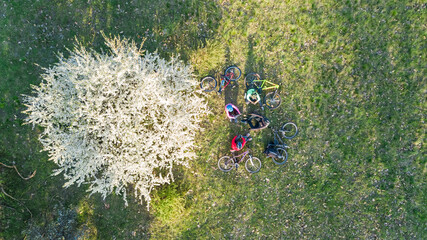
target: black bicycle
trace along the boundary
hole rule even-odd
[[[286,149],[290,147],[288,146],[283,142],[282,137],[287,139],[291,139],[295,137],[297,135],[298,131],[297,125],[291,122],[289,122],[284,124],[280,130],[276,130],[272,128],[271,128],[273,132],[274,138],[273,142],[268,144],[264,152],[267,156],[267,157],[271,157],[274,163],[278,165],[282,165],[287,162],[288,154],[286,150]]]

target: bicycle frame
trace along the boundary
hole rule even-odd
[[[279,85],[274,83],[267,80],[255,80],[252,82],[260,82],[261,84],[260,89],[263,90],[276,89],[276,91],[279,87]],[[268,84],[270,86],[265,86]]]
[[[221,75],[220,80],[220,86],[218,92],[219,93],[220,93],[233,81],[230,79],[233,79],[234,75],[233,73],[230,73],[226,75]]]
[[[221,93],[231,82],[230,78],[224,75],[222,77],[221,75],[220,82],[220,86],[218,92],[219,93]],[[224,83],[225,81],[225,85]]]
[[[280,136],[278,131],[274,129],[272,129],[274,137],[274,141],[275,147],[280,147],[287,148],[289,147],[285,144]]]
[[[249,151],[246,151],[242,153],[236,156],[235,157],[233,153],[233,157],[232,155],[233,159],[237,164],[241,162],[246,156],[247,155],[249,154]],[[242,156],[238,161],[237,160],[238,156],[239,157]]]

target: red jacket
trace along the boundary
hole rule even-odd
[[[246,142],[246,139],[242,137],[240,137],[240,138],[242,142],[242,148],[239,149],[237,146],[237,144],[236,139],[240,136],[235,136],[232,141],[231,146],[232,150],[237,151],[241,150],[244,146]]]

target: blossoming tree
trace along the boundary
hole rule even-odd
[[[113,191],[122,195],[126,203],[127,187],[133,187],[135,195],[140,201],[145,200],[149,208],[151,190],[156,186],[169,183],[174,180],[172,170],[175,164],[188,165],[187,161],[194,157],[194,142],[195,134],[202,117],[208,112],[206,104],[196,90],[197,81],[193,79],[190,67],[173,58],[169,61],[160,58],[157,53],[144,53],[136,44],[125,39],[104,37],[110,52],[101,54],[78,45],[71,51],[69,58],[59,54],[59,63],[45,70],[40,86],[33,86],[35,92],[30,96],[24,96],[28,115],[27,122],[44,128],[39,138],[44,150],[48,152],[51,160],[59,166],[53,174],[63,173],[66,180],[65,187],[75,184],[89,184],[88,192],[101,193],[104,198]]]

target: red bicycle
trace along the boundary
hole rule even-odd
[[[218,91],[219,95],[231,82],[235,82],[240,78],[241,74],[241,70],[236,66],[231,66],[225,69],[223,76],[222,74],[220,78],[221,79],[220,84],[220,86]],[[217,85],[217,81],[214,77],[210,76],[205,76],[207,77],[202,78],[200,85],[201,89],[206,92],[210,92],[216,89]]]

